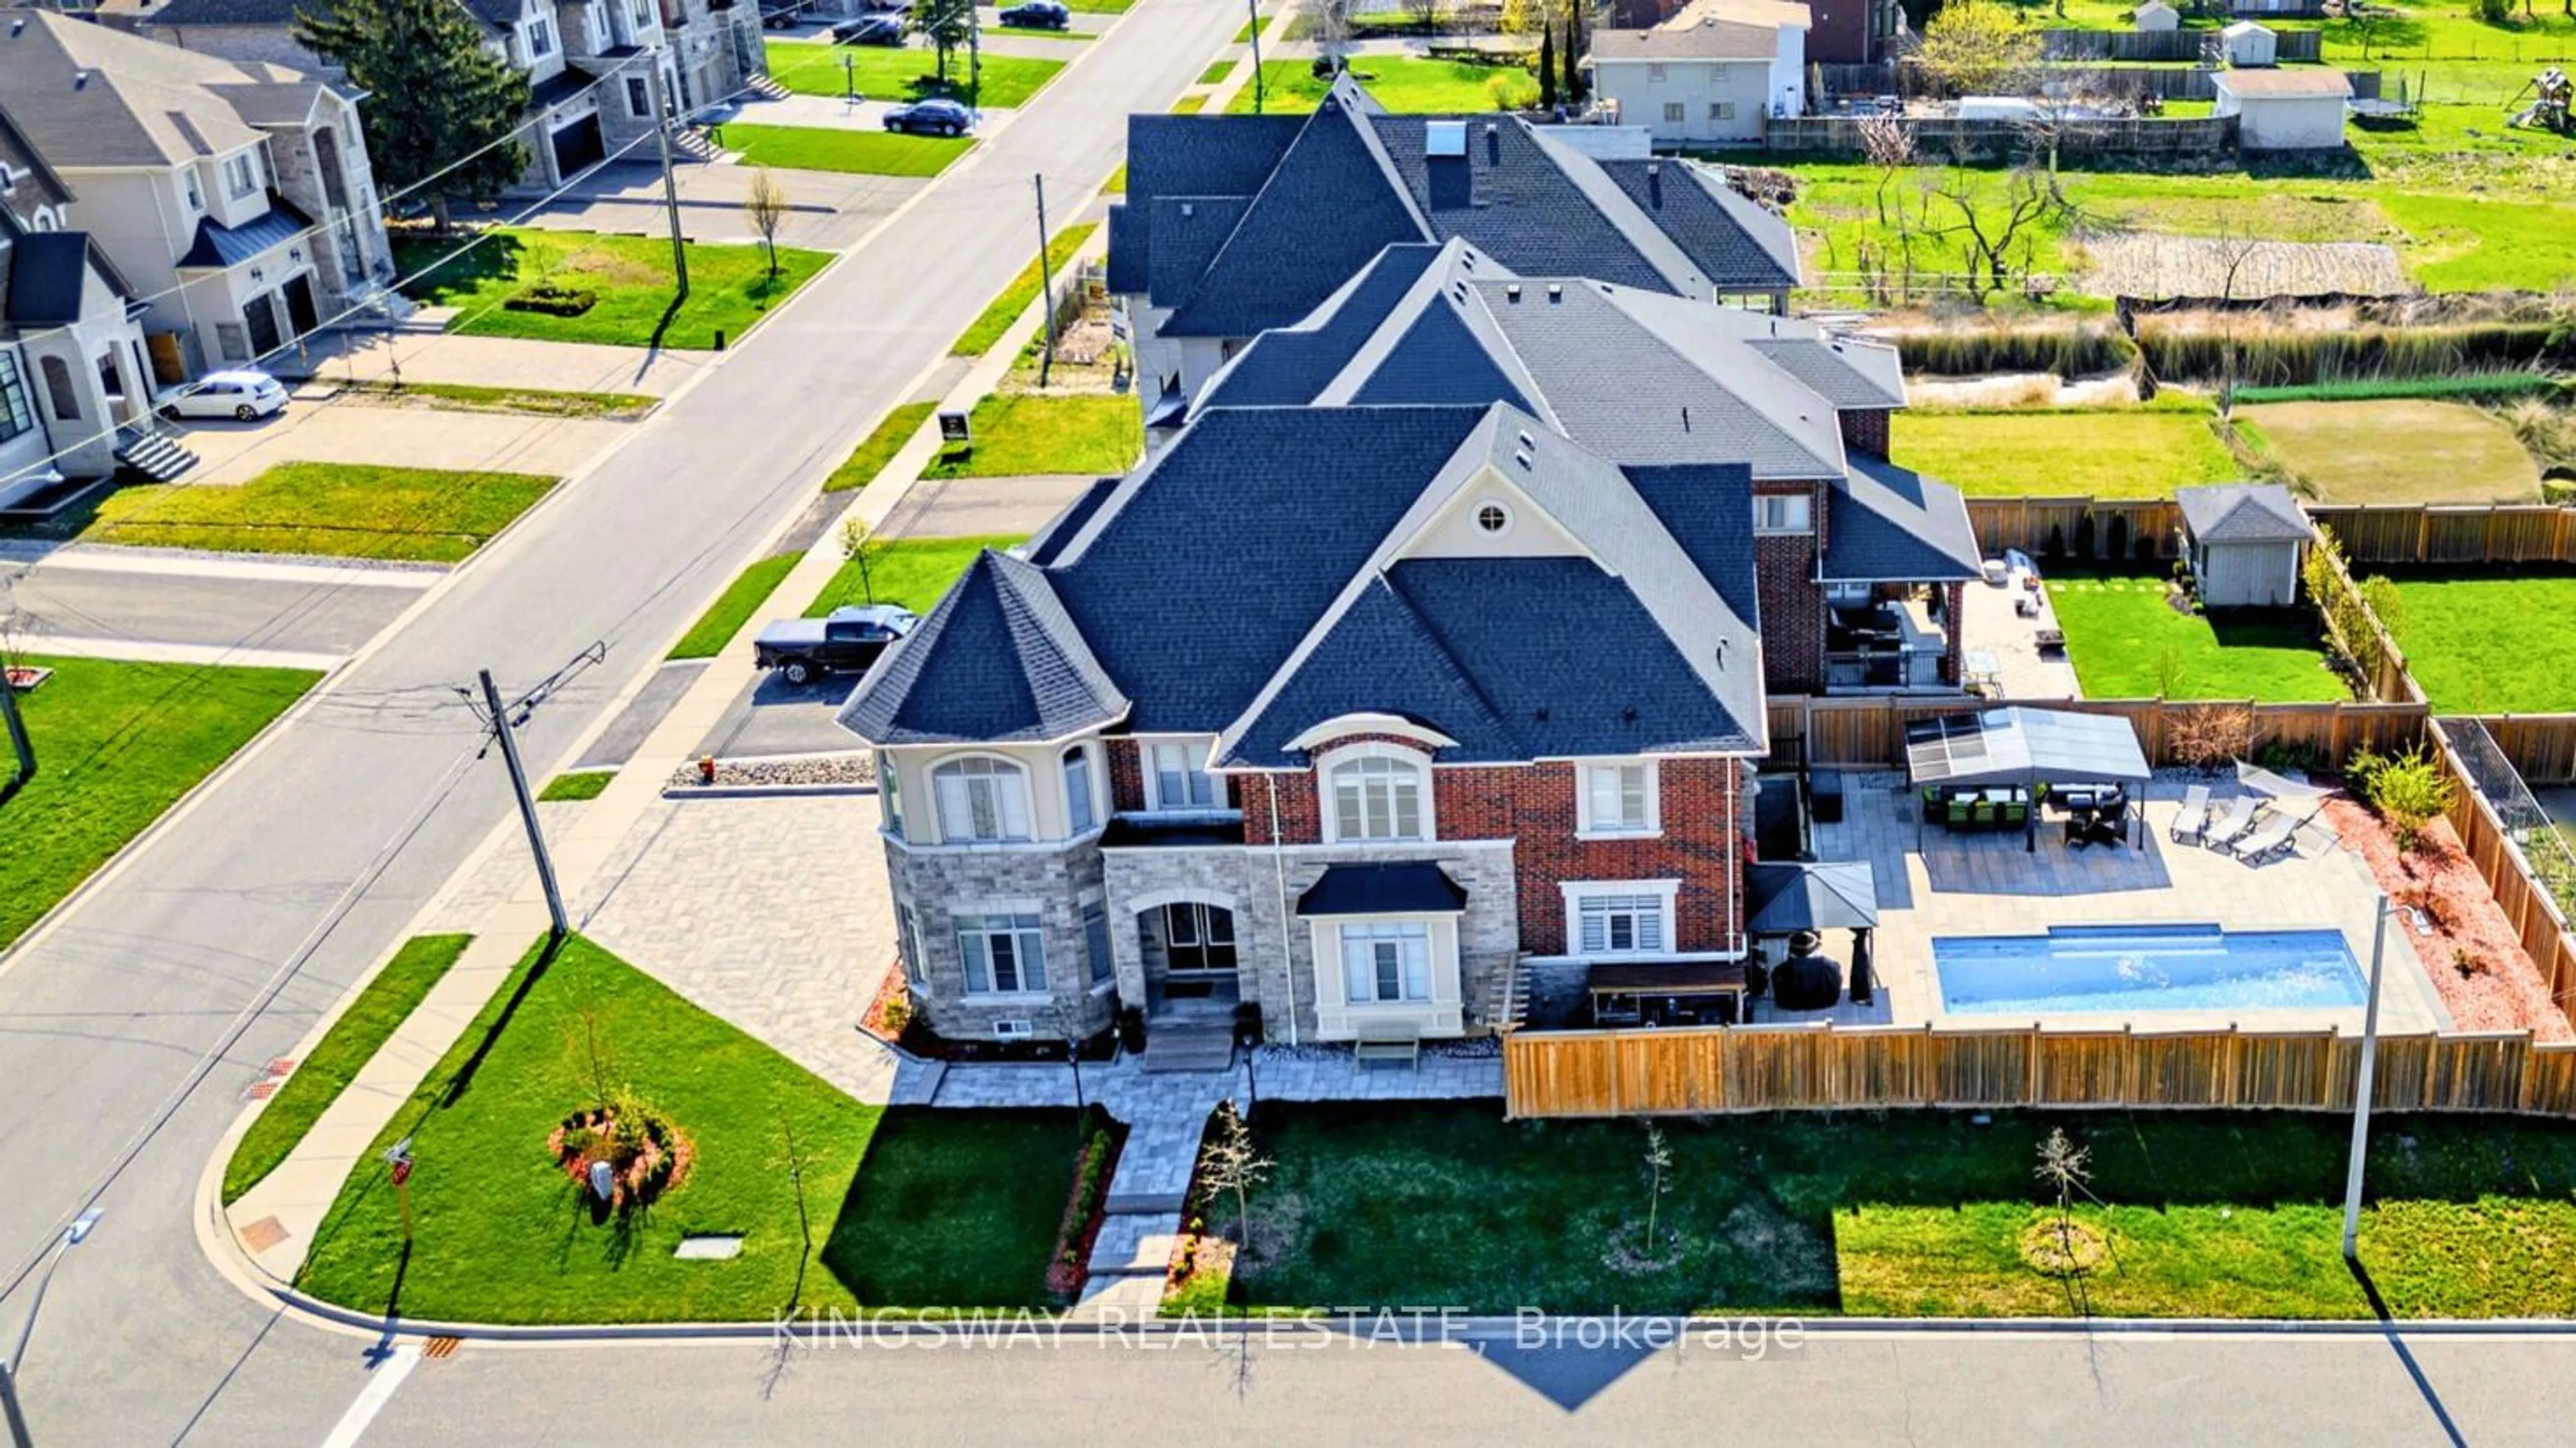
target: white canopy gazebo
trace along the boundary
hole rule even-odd
[[[1908,778],[1918,797],[1923,786],[1970,787],[2000,785],[2022,785],[2030,797],[2025,826],[2028,848],[2035,851],[2040,785],[2144,785],[2153,776],[2133,728],[2126,719],[2110,715],[2011,707],[1921,719],[1907,726]],[[1918,847],[1923,822],[1918,802]]]

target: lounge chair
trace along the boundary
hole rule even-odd
[[[2206,785],[2194,784],[2187,788],[2183,801],[2169,832],[2171,840],[2178,844],[2199,842],[2209,825],[2210,791]]]
[[[2237,857],[2245,863],[2260,863],[2273,854],[2290,851],[2300,822],[2277,813],[2258,831],[2244,840],[2236,848]]]
[[[2227,851],[2250,831],[2263,801],[2256,796],[2244,795],[2228,800],[2218,815],[2205,823],[2201,842],[2207,847]]]

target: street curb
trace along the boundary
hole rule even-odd
[[[660,797],[667,801],[762,799],[873,796],[879,792],[874,785],[815,785],[754,786],[750,785],[688,787],[664,787]]]

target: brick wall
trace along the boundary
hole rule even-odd
[[[1754,547],[1767,687],[1776,692],[1813,692],[1821,689],[1823,678],[1824,612],[1820,587],[1816,582],[1818,541],[1806,535],[1758,535]]]
[[[1142,811],[1147,807],[1142,780],[1141,747],[1137,740],[1126,738],[1105,739],[1113,811],[1125,812]]]
[[[1838,413],[1842,437],[1847,449],[1880,459],[1888,458],[1890,446],[1891,411],[1887,409],[1845,409]]]

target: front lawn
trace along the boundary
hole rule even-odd
[[[825,1311],[858,1306],[1038,1305],[1054,1228],[1071,1186],[1074,1113],[1038,1113],[1017,1133],[968,1112],[889,1113],[859,1102],[578,936],[545,964],[533,950],[367,1153],[325,1218],[298,1284],[321,1298],[365,1311],[477,1322],[767,1321],[794,1305]],[[645,1211],[595,1215],[547,1149],[548,1132],[601,1094],[601,1083],[648,1103],[687,1136],[695,1151],[685,1177]],[[405,1260],[398,1206],[376,1154],[406,1134],[413,1140],[416,1241]],[[682,1261],[672,1253],[685,1236],[740,1235],[741,1252],[730,1260]]]
[[[39,766],[36,775],[0,806],[0,951],[14,943],[22,933],[306,691],[320,676],[310,671],[122,662],[26,655],[13,662],[56,671],[46,683],[18,698]],[[14,773],[15,757],[0,739],[0,784]]]
[[[2483,714],[2576,711],[2576,572],[2498,572],[2461,576],[2397,576],[2401,616],[2391,624],[2412,673],[2438,712]]]
[[[936,176],[976,144],[973,139],[918,136],[897,133],[741,124],[727,124],[722,129],[722,143],[748,164],[798,170],[923,177]]]
[[[803,557],[798,553],[786,553],[756,561],[736,577],[675,645],[667,657],[674,660],[712,658],[744,625]]]
[[[841,98],[851,82],[862,96],[873,99],[915,99],[948,94],[980,107],[1003,108],[1022,106],[1064,68],[1066,61],[990,54],[981,58],[981,96],[969,93],[967,56],[961,51],[951,56],[948,82],[937,80],[935,55],[927,48],[860,47],[775,39],[765,42],[769,73],[785,89],[804,94]]]
[[[1037,261],[1034,257],[951,346],[950,355],[976,357],[990,349],[1039,296],[1040,278]],[[1061,271],[1097,228],[1097,223],[1084,222],[1066,226],[1047,242],[1046,264],[1049,275]]]
[[[997,393],[978,402],[970,414],[972,450],[943,452],[923,471],[926,478],[1084,474],[1102,476],[1121,474],[1143,450],[1141,415],[1135,397],[1115,394],[1069,394]]]
[[[541,790],[538,797],[541,802],[584,802],[600,797],[614,780],[618,771],[614,769],[585,769],[556,775]]]
[[[831,259],[826,252],[781,247],[774,279],[762,246],[689,242],[686,249],[691,285],[687,299],[678,299],[668,238],[522,228],[495,228],[470,250],[415,276],[457,245],[454,241],[402,238],[393,244],[406,295],[424,304],[457,308],[448,330],[465,334],[633,346],[712,349],[719,333],[734,342]],[[540,283],[571,295],[565,306],[587,305],[573,315],[509,308],[505,303]]]
[[[2087,496],[2106,499],[2170,497],[2179,486],[2239,480],[2244,471],[2214,433],[2209,416],[2200,412],[2114,409],[2089,411],[1899,412],[1893,416],[1891,442],[1894,462],[1954,485],[1971,496]]]
[[[2238,412],[2264,446],[2290,470],[2315,486],[2324,501],[2348,504],[2538,502],[2539,470],[2510,428],[2496,414],[2468,404],[2424,399],[2384,399],[2352,402],[2309,401],[2248,406]]]
[[[938,408],[935,401],[900,404],[889,411],[824,482],[823,491],[830,493],[865,487],[875,478]]]
[[[221,1194],[226,1206],[238,1200],[283,1161],[361,1069],[472,943],[470,934],[414,936],[405,943],[346,1008],[255,1117],[227,1164]]]
[[[1236,1265],[1233,1301],[1254,1306],[1440,1305],[1474,1311],[1673,1312],[1703,1309],[1904,1315],[2078,1312],[2067,1282],[2023,1264],[2022,1234],[2053,1219],[2033,1170],[2038,1140],[2059,1125],[2091,1153],[2091,1192],[2112,1205],[2083,1217],[2108,1229],[2111,1255],[2082,1281],[2092,1312],[2366,1318],[2371,1308],[2340,1260],[2340,1203],[2349,1123],[2324,1113],[1997,1113],[1981,1128],[1965,1112],[1794,1113],[1661,1123],[1670,1159],[1654,1245],[1646,1244],[1645,1126],[1637,1122],[1504,1122],[1493,1102],[1399,1107],[1263,1103],[1257,1137],[1278,1166],[1253,1197],[1253,1257]],[[2405,1316],[2576,1313],[2576,1129],[2564,1124],[2428,1115],[2377,1119],[2362,1254],[2393,1311]],[[1222,1198],[1207,1209],[1212,1226],[1230,1225],[1235,1210]]]
[[[378,405],[424,407],[437,410],[626,421],[640,419],[656,407],[660,399],[650,395],[542,389],[433,382],[372,380],[335,383],[342,393]]]
[[[1473,114],[1513,109],[1537,102],[1537,80],[1528,70],[1515,66],[1490,66],[1442,60],[1373,54],[1351,58],[1350,71],[1372,98],[1389,111],[1398,113]],[[1264,110],[1278,114],[1305,114],[1317,108],[1329,87],[1329,79],[1316,77],[1308,60],[1264,60],[1259,81]],[[1228,113],[1252,113],[1257,88],[1248,80],[1229,105]]]
[[[471,472],[341,463],[291,462],[274,465],[244,484],[132,484],[107,495],[81,536],[85,542],[233,552],[336,556],[388,560],[452,562],[466,558],[543,496],[559,479],[519,473]]]
[[[2066,651],[2085,697],[2120,699],[2170,698],[2313,702],[2350,699],[2350,691],[2327,666],[2313,614],[2310,610],[2229,610],[2216,615],[2179,613],[2168,604],[2166,578],[2060,572],[2047,580],[2051,606],[2066,637]],[[2170,650],[2178,672],[2169,690],[2165,686],[2162,661]]]
[[[864,572],[855,560],[845,562],[805,612],[806,618],[821,618],[839,607],[892,602],[925,616],[978,554],[986,548],[1005,549],[1025,540],[1017,536],[901,539],[870,543]]]

